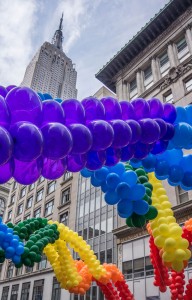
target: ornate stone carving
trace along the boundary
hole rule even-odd
[[[172,83],[177,81],[179,77],[183,75],[188,71],[192,69],[192,63],[188,63],[188,64],[184,66],[183,65],[177,66],[179,67],[174,67],[170,69],[168,74],[166,75],[163,83],[161,84],[160,89],[161,90],[165,89],[167,87]]]

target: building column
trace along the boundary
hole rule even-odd
[[[137,86],[138,96],[140,96],[144,90],[143,82],[142,73],[141,75],[141,70],[137,70],[136,74],[136,78]]]
[[[189,50],[190,54],[192,54],[192,36],[191,27],[189,24],[186,28],[186,30],[185,35]]]
[[[168,45],[168,55],[170,63],[170,68],[176,67],[178,63],[178,60],[175,55],[173,47],[173,43],[172,45],[171,41]]]
[[[128,100],[128,85],[127,81],[123,81],[122,89],[123,89],[122,93],[123,95],[123,99],[121,100]]]
[[[152,70],[153,78],[154,83],[158,81],[160,78],[160,71],[157,60],[155,57],[152,57],[151,62],[151,66]]]
[[[119,100],[123,100],[123,95],[124,97],[123,92],[123,81],[121,78],[116,84],[116,89],[117,99]]]

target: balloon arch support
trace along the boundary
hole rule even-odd
[[[105,195],[105,200],[108,205],[116,205],[119,216],[126,219],[127,227],[141,227],[146,226],[150,237],[149,245],[150,249],[150,256],[154,269],[154,284],[163,294],[169,286],[172,300],[181,299],[192,299],[192,279],[186,284],[184,277],[184,271],[191,256],[192,230],[192,219],[186,221],[182,229],[177,223],[172,210],[171,205],[161,181],[166,179],[171,186],[178,186],[187,191],[192,189],[192,155],[183,153],[184,149],[192,150],[192,106],[176,107],[169,103],[164,104],[154,98],[147,101],[139,98],[132,101],[119,101],[110,97],[99,100],[92,97],[80,101],[73,99],[66,100],[54,99],[48,94],[37,93],[30,88],[10,86],[6,88],[0,86],[0,184],[4,183],[13,177],[18,183],[26,185],[33,183],[42,175],[47,179],[52,180],[59,178],[67,171],[74,172],[80,172],[83,177],[90,178],[92,186],[100,187]],[[101,265],[90,246],[77,234],[64,225],[59,223],[40,218],[33,218],[19,223],[15,225],[11,223],[6,224],[0,223],[0,262],[10,258],[18,269],[23,265],[32,266],[41,260],[42,252],[46,255],[62,288],[67,289],[70,293],[83,294],[90,288],[91,282],[95,281],[102,291],[107,299],[134,299],[122,274],[114,264],[105,264]],[[68,247],[72,248],[80,257],[79,261],[74,261]]]

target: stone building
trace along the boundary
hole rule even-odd
[[[107,87],[117,94],[119,100],[131,100],[139,97],[147,99],[154,97],[158,98],[163,102],[168,102],[173,103],[177,106],[185,106],[192,103],[192,7],[192,0],[172,0],[162,9],[99,71],[95,76]],[[124,220],[118,219],[117,229],[112,230],[117,238],[118,252],[118,266],[123,272],[127,280],[130,287],[134,293],[135,299],[146,300],[171,299],[168,292],[160,295],[157,289],[153,285],[153,272],[149,257],[148,237],[147,232],[143,229],[132,229],[125,226]],[[179,187],[173,188],[164,182],[169,198],[172,203],[178,223],[182,224],[184,221],[192,216],[192,191],[186,192]],[[192,278],[192,261],[190,261],[188,269],[186,271],[186,278]]]
[[[42,45],[33,58],[27,67],[21,86],[27,86],[33,89],[38,92],[45,93],[50,93],[53,98],[60,98],[64,100],[71,98],[77,98],[77,91],[76,87],[77,73],[75,69],[74,65],[71,59],[67,57],[62,48],[63,36],[62,30],[63,14],[60,22],[59,29],[55,33],[53,38],[52,43],[46,42]]]

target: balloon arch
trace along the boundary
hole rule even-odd
[[[177,223],[172,211],[170,202],[161,181],[166,179],[171,186],[178,186],[187,191],[192,189],[192,154],[183,154],[183,149],[192,150],[192,106],[176,107],[169,103],[162,104],[158,99],[154,98],[147,101],[139,98],[132,101],[118,101],[110,97],[99,100],[92,97],[86,98],[80,102],[74,99],[63,101],[59,99],[54,99],[48,94],[37,93],[30,88],[10,86],[6,88],[0,86],[0,184],[4,183],[13,177],[18,183],[27,185],[36,181],[41,175],[50,180],[57,179],[67,171],[76,172],[80,171],[82,176],[89,177],[93,186],[101,188],[105,195],[105,200],[108,205],[117,205],[117,210],[120,217],[125,218],[128,227],[141,227],[146,226],[150,236],[150,256],[154,269],[154,284],[163,294],[169,286],[172,300],[181,299],[192,299],[192,279],[186,284],[184,278],[184,271],[191,256],[192,230],[192,219],[186,221],[182,229]],[[114,264],[100,264],[90,247],[80,236],[61,223],[50,221],[40,218],[33,218],[19,223],[15,225],[11,223],[6,224],[0,223],[0,262],[10,258],[18,269],[23,265],[32,266],[41,260],[41,254],[45,253],[52,266],[56,276],[62,288],[67,289],[70,293],[83,294],[90,288],[91,282],[95,281],[102,291],[107,299],[134,299],[122,274]],[[80,261],[73,260],[68,246],[79,254]]]

